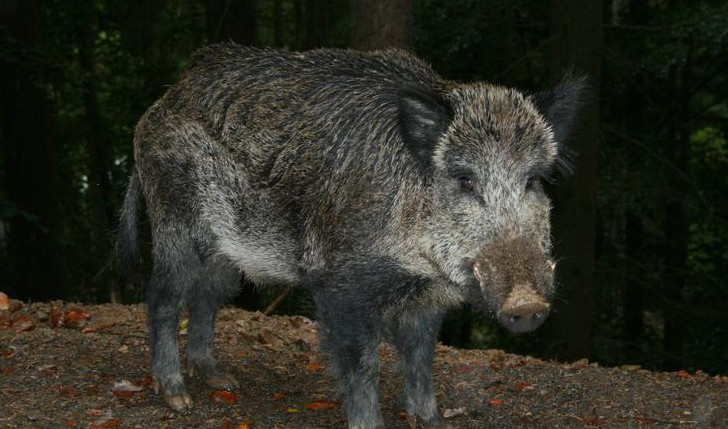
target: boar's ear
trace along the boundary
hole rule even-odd
[[[565,144],[573,128],[578,111],[583,104],[587,87],[587,78],[582,75],[575,75],[568,73],[563,79],[561,83],[551,90],[535,94],[532,99],[538,110],[552,127],[555,139],[559,146],[559,154],[556,165],[560,172],[565,175],[572,173],[571,160],[573,153]]]
[[[430,167],[432,153],[439,138],[445,131],[451,119],[451,109],[448,103],[437,94],[414,87],[400,88],[398,95],[399,123],[405,145],[415,158],[420,166],[426,170]]]

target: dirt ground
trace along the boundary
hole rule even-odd
[[[239,378],[242,387],[232,392],[211,390],[198,380],[188,377],[187,384],[195,403],[194,411],[184,416],[172,412],[154,392],[149,368],[144,306],[101,305],[91,306],[58,302],[28,304],[11,300],[7,310],[0,310],[0,428],[209,428],[232,429],[259,428],[345,428],[345,417],[335,390],[325,370],[326,363],[317,353],[316,323],[302,317],[269,317],[236,309],[224,309],[219,316],[215,342],[219,362]],[[433,371],[440,408],[453,428],[728,428],[728,377],[686,372],[654,373],[631,366],[607,368],[582,360],[568,365],[509,354],[498,350],[461,350],[438,345]],[[381,402],[388,429],[411,427],[400,407],[399,393],[402,384],[393,350],[382,345]],[[184,342],[185,332],[183,321],[179,338]]]

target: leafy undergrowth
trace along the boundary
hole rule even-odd
[[[90,306],[58,302],[28,304],[0,299],[0,427],[45,428],[341,428],[346,426],[340,400],[325,369],[326,363],[317,353],[316,323],[302,317],[269,317],[236,309],[221,310],[214,343],[219,361],[240,379],[242,386],[234,391],[212,391],[196,378],[187,378],[187,385],[195,402],[194,411],[183,416],[170,411],[155,392],[149,371],[144,306],[113,305]],[[509,354],[498,350],[467,351],[438,345],[433,370],[440,407],[450,425],[457,428],[728,428],[728,377],[686,372],[654,373],[631,366],[604,368],[585,360],[563,364]],[[397,369],[396,355],[388,346],[382,346],[381,403],[388,429],[413,426],[400,407],[401,378]],[[179,336],[184,347],[184,324]]]

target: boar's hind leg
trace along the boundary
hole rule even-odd
[[[401,355],[403,372],[405,377],[404,394],[405,410],[411,418],[416,419],[416,426],[428,428],[443,428],[443,421],[438,411],[432,383],[431,369],[436,337],[440,327],[442,316],[439,312],[433,313],[413,313],[405,312],[393,316],[385,321],[385,327],[384,332],[387,340],[393,344]]]
[[[192,255],[180,255],[171,250],[184,248],[159,239],[153,250],[154,267],[147,291],[147,298],[149,337],[152,350],[152,369],[157,385],[162,391],[169,406],[179,412],[190,410],[192,401],[186,390],[181,370],[177,338],[181,311],[185,304],[185,298],[193,283],[200,262]]]
[[[352,297],[337,299],[329,289],[327,293],[314,293],[321,333],[321,342],[320,347],[328,356],[331,369],[343,391],[348,420],[348,429],[371,429],[384,427],[382,416],[379,408],[378,389],[379,362],[378,351],[380,324],[374,315],[375,310],[355,306]]]
[[[201,274],[190,295],[188,306],[189,310],[187,353],[187,361],[190,375],[197,374],[204,378],[205,382],[212,387],[219,389],[231,389],[239,386],[238,382],[233,375],[220,369],[213,355],[213,336],[216,317],[219,306],[236,293],[239,289],[240,273],[234,268],[209,262]]]

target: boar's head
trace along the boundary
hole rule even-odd
[[[459,85],[442,97],[413,90],[403,90],[400,94],[400,121],[404,140],[429,181],[425,206],[425,247],[432,265],[454,285],[459,285],[466,299],[494,313],[502,325],[514,332],[525,332],[537,328],[548,315],[554,285],[549,216],[551,205],[542,185],[542,180],[549,178],[555,169],[569,171],[567,151],[562,144],[572,124],[584,84],[583,79],[566,79],[552,91],[534,96],[527,96],[515,90],[481,83]]]

